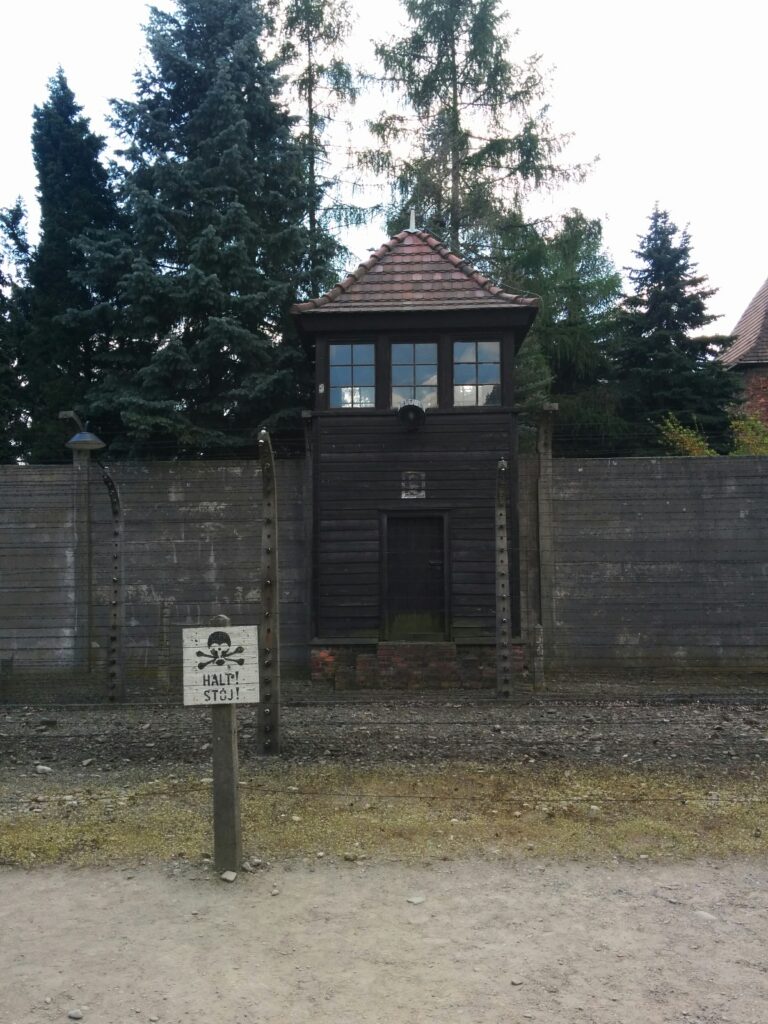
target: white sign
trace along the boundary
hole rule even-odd
[[[231,703],[259,703],[258,630],[256,626],[234,627],[199,627],[183,629],[183,705],[214,705]]]

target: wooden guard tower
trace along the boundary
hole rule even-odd
[[[500,459],[508,471],[510,633],[517,632],[518,602],[516,466],[517,449],[513,370],[515,355],[537,313],[537,300],[505,293],[426,231],[411,229],[395,235],[329,293],[293,307],[299,331],[315,344],[317,369],[315,407],[311,414],[313,493],[313,677],[341,688],[384,687],[494,686],[496,680],[497,600],[496,502]]]

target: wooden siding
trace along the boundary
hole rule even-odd
[[[450,555],[448,609],[451,638],[458,642],[495,641],[494,503],[498,458],[511,456],[514,416],[508,411],[479,410],[473,413],[428,412],[425,427],[411,434],[403,428],[394,412],[359,414],[350,411],[316,416],[314,431],[315,461],[315,594],[316,634],[323,639],[382,639],[381,518],[386,512],[413,513],[433,512],[446,514]],[[401,475],[409,470],[426,473],[426,498],[401,499]]]

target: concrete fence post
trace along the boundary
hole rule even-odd
[[[533,660],[534,688],[545,689],[545,668],[548,648],[553,642],[555,624],[554,609],[554,575],[553,524],[552,440],[555,414],[559,406],[553,402],[543,405],[538,427],[537,448],[537,499],[539,574],[539,593],[540,599],[539,620],[534,629]]]
[[[77,673],[88,675],[91,668],[91,633],[92,599],[91,588],[92,568],[90,500],[90,451],[74,449],[73,454],[73,532],[74,566],[74,666]]]

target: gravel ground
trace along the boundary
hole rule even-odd
[[[591,765],[713,770],[748,773],[768,758],[768,693],[730,695],[714,691],[701,699],[656,697],[653,702],[635,696],[607,699],[539,698],[524,704],[455,697],[448,699],[386,699],[286,706],[283,710],[283,757],[294,762],[321,762],[438,764],[453,761],[474,761],[492,763],[549,762]],[[126,706],[122,707],[0,707],[0,771],[16,771],[38,763],[75,767],[91,757],[101,770],[126,770],[131,765],[204,764],[210,759],[210,718],[206,710],[163,706]],[[247,762],[255,757],[255,708],[239,708],[241,760]]]

